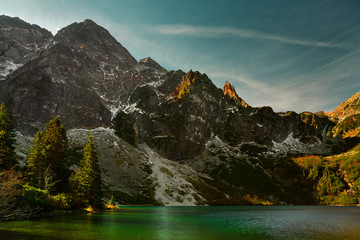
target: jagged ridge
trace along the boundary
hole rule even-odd
[[[242,106],[247,107],[249,106],[243,99],[239,97],[235,90],[234,86],[232,86],[227,80],[223,88],[223,90],[224,94],[229,96],[229,97],[234,99],[234,100],[239,102]]]
[[[227,82],[222,90],[217,88],[207,76],[198,72],[167,71],[150,58],[136,61],[125,48],[112,37],[109,32],[90,20],[79,23],[75,23],[61,30],[55,37],[51,44],[21,68],[7,76],[5,81],[0,81],[0,101],[5,99],[14,115],[18,130],[29,134],[40,128],[54,115],[60,115],[68,129],[83,128],[112,127],[115,131],[108,129],[111,133],[96,134],[107,147],[99,144],[101,164],[108,172],[103,171],[109,188],[117,192],[117,197],[125,202],[143,197],[153,204],[157,202],[165,204],[174,201],[174,196],[184,195],[191,203],[208,204],[251,204],[257,199],[267,203],[313,203],[309,194],[297,200],[298,186],[308,186],[300,171],[289,159],[287,155],[300,155],[310,153],[329,154],[340,141],[327,135],[328,128],[332,123],[327,117],[306,113],[298,114],[294,112],[276,113],[269,107],[254,108],[245,103],[237,94],[234,87]],[[163,182],[158,179],[171,174],[179,174],[173,179],[179,179],[186,186],[182,186],[174,182],[170,184],[178,190],[168,190]],[[75,139],[72,145],[76,146],[76,133],[89,130],[70,130],[70,138]],[[134,180],[132,174],[138,174],[132,189],[124,187]],[[117,171],[123,175],[123,179],[115,179]],[[295,177],[287,176],[287,171],[291,171]],[[185,172],[196,177],[186,176]],[[131,144],[124,143],[119,137]],[[186,170],[189,166],[194,169]]]

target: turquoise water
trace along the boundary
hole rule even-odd
[[[118,239],[268,239],[284,239],[288,240],[305,239],[338,239],[360,240],[360,208],[356,207],[294,206],[240,206],[238,207],[128,207],[121,210],[102,214],[67,216],[53,217],[31,220],[0,223],[0,239],[8,240],[17,239],[52,239],[56,240],[71,239],[103,239],[107,240]]]

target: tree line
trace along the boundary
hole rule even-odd
[[[25,166],[21,167],[17,158],[15,150],[15,130],[11,113],[7,109],[3,102],[0,106],[0,218],[29,217],[41,211],[67,210],[84,208],[90,206],[95,209],[102,209],[104,205],[102,201],[103,196],[101,175],[98,157],[94,143],[94,139],[90,131],[86,145],[84,146],[82,158],[79,163],[75,164],[70,153],[65,129],[58,116],[56,117],[47,124],[44,131],[38,131],[34,137],[32,145],[29,149],[25,161]]]

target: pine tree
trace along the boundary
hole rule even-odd
[[[79,172],[77,173],[76,178],[78,182],[78,189],[79,195],[93,207],[102,209],[103,207],[102,199],[103,195],[101,188],[102,183],[98,157],[94,144],[93,138],[91,132],[90,132],[88,141],[84,149],[84,153],[83,158],[81,162],[81,167]]]
[[[29,151],[28,157],[27,158],[28,176],[30,183],[36,187],[43,189],[47,189],[54,185],[55,187],[55,192],[63,192],[67,190],[70,173],[67,164],[65,156],[67,149],[67,141],[66,132],[58,117],[56,117],[48,123],[45,131],[39,131],[35,136],[33,144]]]
[[[16,144],[15,136],[15,132],[13,124],[12,115],[8,112],[4,103],[1,103],[0,106],[0,170],[5,169],[7,170],[12,168],[17,162],[15,151],[15,142]]]
[[[46,171],[46,175],[53,175],[53,179],[55,182],[55,189],[59,192],[63,192],[67,189],[68,185],[68,180],[70,175],[69,166],[67,166],[66,155],[67,147],[68,145],[66,133],[64,126],[61,123],[58,117],[56,117],[48,123],[46,130],[44,134],[44,138],[46,146],[46,151],[47,161],[50,168]]]
[[[29,152],[27,158],[27,179],[31,185],[36,187],[38,188],[45,189],[44,184],[44,173],[47,165],[45,153],[45,146],[43,138],[44,133],[42,131],[38,131],[35,136],[33,142],[32,146],[30,147]]]

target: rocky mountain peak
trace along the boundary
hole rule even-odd
[[[71,24],[58,32],[49,45],[32,58],[32,61],[26,61],[24,65],[15,72],[6,76],[5,81],[0,81],[0,101],[12,102],[8,106],[14,114],[14,118],[27,120],[15,122],[16,127],[22,132],[31,134],[41,128],[41,126],[54,116],[59,115],[67,128],[85,128],[106,127],[110,125],[112,113],[116,111],[136,86],[144,82],[146,73],[141,73],[139,64],[124,47],[113,38],[108,31],[89,19],[83,22]],[[30,31],[29,35],[37,35]],[[21,36],[27,35],[25,31]]]
[[[70,25],[65,27],[58,31],[58,32],[55,36],[55,40],[56,42],[73,44],[76,43],[84,43],[88,42],[99,41],[102,39],[110,38],[111,36],[109,32],[105,29],[98,25],[94,22],[93,21],[88,19],[83,22],[75,23],[70,24]]]
[[[359,91],[356,93],[337,107],[334,111],[330,112],[327,112],[326,115],[327,115],[331,118],[339,119],[339,121],[341,121],[347,117],[356,114],[360,114],[360,91]]]
[[[227,80],[223,88],[223,93],[236,101],[238,101],[242,106],[247,107],[249,106],[244,100],[239,97],[235,90],[234,86],[232,86]]]
[[[51,32],[44,28],[42,28],[39,26],[35,24],[31,24],[24,21],[17,17],[11,17],[4,15],[0,15],[0,28],[3,30],[7,28],[29,29],[33,29],[38,31],[45,35],[49,36],[47,37],[52,37],[52,36]]]
[[[191,69],[185,76],[183,79],[173,92],[169,95],[168,99],[180,99],[184,97],[186,95],[190,93],[190,85],[191,85],[195,82],[201,77],[204,75],[199,73],[201,72],[195,71],[194,73]]]
[[[138,66],[138,62],[136,60],[110,33],[104,28],[95,23],[94,21],[88,19],[83,22],[78,23],[74,23],[58,31],[54,38],[54,42],[57,43],[69,46],[73,49],[77,50],[86,51],[90,55],[100,61],[108,60],[119,61],[128,65],[134,66]]]
[[[45,48],[51,40],[53,36],[49,31],[36,25],[27,23],[24,21],[16,17],[14,18],[8,16],[2,15],[0,17],[0,53],[3,53],[0,60],[0,79],[7,76],[28,61],[34,58],[38,55],[41,50]]]
[[[146,57],[148,58],[144,58],[139,61],[139,64],[143,66],[151,68],[162,71],[166,71],[166,69],[164,68],[154,60],[150,57]]]

